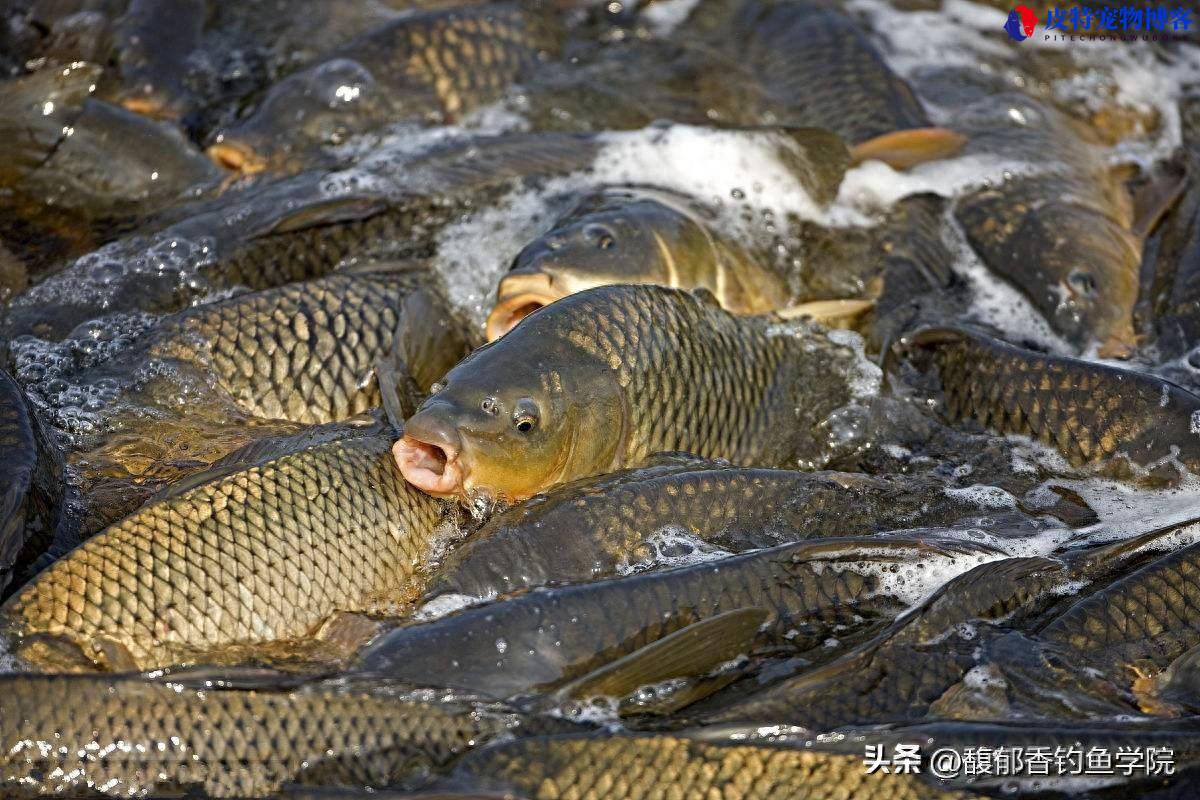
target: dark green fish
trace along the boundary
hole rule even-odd
[[[383,261],[429,258],[437,251],[437,236],[444,226],[504,195],[520,179],[565,174],[589,166],[600,146],[593,138],[554,134],[469,138],[435,146],[396,160],[382,177],[405,188],[394,194],[358,188],[331,192],[327,173],[308,173],[246,189],[171,211],[181,219],[157,234],[124,238],[85,256],[17,298],[10,308],[7,326],[10,336],[31,332],[43,338],[61,338],[80,323],[107,314],[139,310],[162,313],[180,310],[204,295],[233,288],[265,289],[324,276],[340,266]]]
[[[456,764],[448,776],[437,780],[411,796],[455,800],[497,796],[556,800],[570,798],[611,798],[615,800],[649,800],[662,797],[719,798],[726,800],[813,800],[844,797],[859,800],[965,800],[976,795],[936,788],[914,774],[866,773],[862,752],[849,754],[771,745],[702,741],[683,735],[592,735],[531,737],[474,751]]]
[[[110,226],[128,228],[132,219],[150,216],[172,201],[216,189],[221,173],[175,126],[145,118],[121,107],[88,98],[71,124],[71,135],[65,138],[21,184],[20,191],[60,207],[74,209]]]
[[[390,426],[369,419],[314,429],[294,437],[263,440],[229,456],[209,470],[184,480],[136,512],[92,538],[44,571],[0,608],[1,624],[30,662],[61,660],[115,669],[150,668],[188,660],[223,647],[304,637],[337,611],[364,611],[413,599],[421,592],[419,573],[434,547],[441,506],[403,481],[387,451],[395,435]]]
[[[64,67],[51,67],[14,79],[0,82],[0,107],[6,110],[0,119],[0,185],[11,187],[19,184],[44,163],[67,136],[67,132],[82,110],[84,102],[94,90],[101,69],[93,64],[80,63]]]
[[[684,289],[703,289],[711,291],[724,308],[739,314],[763,313],[787,306],[793,294],[783,278],[773,270],[768,260],[755,257],[743,244],[718,233],[700,208],[687,199],[661,192],[609,189],[584,197],[576,207],[558,221],[551,230],[522,250],[497,288],[497,302],[488,319],[488,339],[497,339],[529,313],[562,297],[606,284],[646,283]],[[831,169],[839,182],[842,170]]]
[[[43,551],[53,535],[61,501],[62,465],[52,450],[46,434],[18,384],[4,371],[0,369],[0,450],[4,455],[0,493],[0,596],[4,595],[16,572],[26,566]]]
[[[122,88],[116,98],[129,111],[150,116],[179,119],[195,104],[189,85],[194,62],[192,53],[201,49],[208,4],[203,0],[130,0],[125,12],[114,26],[113,47],[116,53]]]
[[[386,684],[310,683],[291,688],[272,685],[269,679],[242,689],[219,673],[144,678],[139,676],[0,676],[5,701],[0,711],[0,786],[6,797],[51,794],[155,795],[201,790],[209,797],[260,797],[276,791],[286,783],[380,787],[449,762],[462,753],[489,740],[518,733],[527,723],[506,709],[447,698],[418,697]],[[532,721],[532,733],[567,728],[566,724]]]
[[[469,609],[427,624],[396,629],[370,645],[361,656],[360,669],[409,682],[459,688],[500,698],[556,688],[576,680],[572,693],[622,695],[646,684],[703,673],[734,657],[786,641],[799,650],[819,647],[837,629],[849,636],[895,617],[906,605],[880,576],[911,558],[952,558],[961,553],[912,540],[834,539],[817,543],[792,544],[661,573],[648,573],[570,587],[537,590],[503,601]],[[596,679],[583,677],[622,658],[605,679],[609,691],[599,690]]]
[[[928,329],[916,332],[906,340],[909,353],[928,348],[939,373],[947,414],[958,419],[971,419],[1002,434],[1025,434],[1057,449],[1074,466],[1096,465],[1111,473],[1127,475],[1143,467],[1151,468],[1174,459],[1193,470],[1200,466],[1200,397],[1159,377],[1091,362],[1030,351],[975,332],[958,329]]]
[[[566,484],[492,517],[484,526],[446,556],[430,586],[430,595],[450,593],[489,598],[551,583],[575,583],[607,577],[688,544],[667,541],[678,532],[720,549],[737,552],[815,537],[864,535],[893,528],[946,524],[978,510],[945,494],[943,483],[908,476],[902,479],[847,473],[739,469],[702,462],[684,462],[621,472]]]
[[[1055,559],[1039,557],[1008,558],[982,564],[951,579],[922,604],[871,641],[825,665],[787,679],[749,697],[735,701],[705,717],[708,723],[748,722],[763,724],[790,724],[820,731],[847,725],[910,721],[923,717],[962,681],[964,675],[988,655],[984,644],[1007,630],[1040,621],[1073,586],[1109,578],[1146,549],[1168,548],[1181,525],[1170,525],[1124,541],[1085,549]]]
[[[858,22],[832,4],[817,2],[780,2],[752,0],[748,2],[719,2],[697,9],[684,28],[706,30],[721,46],[736,53],[738,65],[764,89],[771,104],[764,111],[776,113],[779,124],[798,124],[829,128],[854,144],[902,129],[922,128],[929,124],[922,106],[909,86],[891,71]]]
[[[1184,188],[1179,201],[1147,241],[1144,256],[1142,296],[1155,320],[1156,344],[1164,356],[1173,357],[1186,353],[1200,343],[1200,95],[1188,91],[1179,103],[1183,141],[1181,153],[1168,166],[1182,173]]]
[[[1047,641],[1068,646],[1088,660],[1110,670],[1147,664],[1151,670],[1164,670],[1175,660],[1200,643],[1200,626],[1195,623],[1200,605],[1200,544],[1193,544],[1163,556],[1120,578],[1111,584],[1079,600],[1040,630],[1039,637]]]
[[[801,322],[785,323],[774,317],[733,317],[706,297],[659,286],[605,286],[570,296],[530,315],[504,337],[478,350],[449,372],[406,425],[405,435],[394,450],[404,476],[418,488],[442,496],[515,500],[525,498],[556,484],[640,463],[653,453],[681,451],[747,466],[794,467],[820,460],[824,435],[817,427],[830,412],[852,399],[851,376],[862,370],[851,347],[833,342],[823,330]]]
[[[1047,105],[1015,92],[986,98],[960,111],[956,127],[971,140],[967,152],[1024,161],[1037,152],[1037,170],[1018,170],[997,185],[974,191],[958,201],[955,213],[973,249],[994,273],[1016,286],[1070,344],[1083,350],[1095,341],[1104,357],[1127,357],[1136,343],[1132,314],[1137,300],[1144,223],[1136,219],[1132,199],[1097,147],[1094,135]]]
[[[887,342],[916,318],[935,319],[937,310],[952,307],[953,257],[942,240],[944,201],[928,194],[901,200],[878,225],[830,228],[792,218],[748,226],[735,237],[723,234],[716,218],[699,200],[651,190],[610,187],[586,196],[549,231],[522,250],[498,287],[496,304],[488,319],[488,338],[497,338],[538,307],[581,290],[614,283],[645,283],[711,291],[725,309],[742,314],[784,310],[837,327],[846,327],[875,304],[875,338]],[[821,130],[791,133],[811,160],[794,159],[800,179],[818,203],[830,202],[842,175],[838,157],[845,147]]]
[[[288,77],[272,88],[251,117],[218,135],[209,152],[214,161],[228,168],[250,173],[302,165],[316,147],[341,143],[351,136],[400,121],[445,124],[494,99],[543,60],[556,54],[562,42],[556,14],[537,3],[489,5],[406,15],[358,37],[313,66]]]

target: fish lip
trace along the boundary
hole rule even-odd
[[[464,493],[465,473],[459,451],[447,443],[430,443],[408,434],[393,444],[391,452],[403,477],[411,484],[429,494],[440,497],[454,497]]]
[[[498,299],[487,320],[486,334],[489,341],[494,341],[505,334],[531,313],[564,297],[566,294],[553,288],[551,276],[544,272],[510,274],[502,280],[498,289]]]
[[[264,158],[255,153],[251,147],[243,143],[230,140],[225,140],[209,146],[206,151],[209,158],[220,167],[244,174],[255,174],[266,170],[266,162]]]

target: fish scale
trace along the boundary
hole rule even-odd
[[[843,625],[849,632],[881,617],[889,619],[904,608],[884,582],[869,570],[856,571],[852,562],[845,570],[824,560],[829,554],[804,542],[660,573],[643,573],[622,578],[524,594],[421,625],[397,629],[373,643],[361,656],[364,670],[404,681],[423,682],[506,697],[572,680],[695,623],[709,621],[728,612],[760,608],[768,622],[756,639],[753,627],[746,643],[780,641],[789,630],[798,629],[794,647],[805,641],[820,642],[834,626]],[[884,570],[898,557],[911,556],[916,545],[905,540],[878,561]],[[867,540],[838,541],[835,557],[865,545]],[[453,661],[447,666],[445,653],[454,653]],[[498,640],[506,642],[502,650],[495,647]]]
[[[733,31],[726,41],[739,43],[740,64],[758,79],[777,104],[768,108],[784,121],[829,128],[855,144],[900,129],[928,126],[926,114],[909,86],[892,71],[857,23],[835,6],[818,2],[767,2],[744,2],[733,22]]]
[[[1045,626],[1041,633],[1044,639],[1065,644],[1092,658],[1117,666],[1146,658],[1162,668],[1200,642],[1200,629],[1195,623],[1200,614],[1200,546],[1192,545],[1177,552],[1165,555],[1077,602]]]
[[[0,678],[5,703],[0,708],[0,787],[6,794],[74,794],[91,788],[115,795],[143,795],[198,786],[210,797],[263,796],[287,782],[342,782],[360,787],[385,785],[421,768],[442,764],[469,748],[520,726],[520,719],[483,706],[410,697],[385,686],[372,688],[315,684],[293,690],[220,688],[130,677],[8,675]]]
[[[229,394],[239,406],[255,416],[315,424],[345,419],[380,405],[379,390],[372,376],[375,366],[387,353],[398,322],[398,308],[404,296],[422,282],[420,272],[342,274],[241,296],[187,310],[162,322],[157,331],[152,353],[197,362],[210,367],[220,388]]]
[[[1030,351],[966,330],[939,329],[915,334],[911,340],[919,346],[933,346],[948,414],[955,419],[972,419],[999,433],[1027,435],[1056,448],[1075,467],[1098,464],[1123,455],[1141,465],[1173,456],[1190,468],[1200,465],[1200,437],[1193,428],[1194,415],[1200,412],[1200,397],[1160,378],[1091,362]]]
[[[537,800],[656,800],[660,798],[720,798],[724,800],[814,800],[830,798],[854,798],[858,800],[948,800],[975,796],[933,787],[917,776],[866,771],[861,754],[830,753],[790,747],[698,741],[683,735],[573,735],[529,738],[491,746],[471,753],[457,763],[450,775],[429,787],[436,791],[493,793],[510,792]]]
[[[641,287],[642,292],[628,291],[609,307],[598,301],[594,312],[582,302],[575,318],[600,320],[589,332],[574,321],[565,334],[568,339],[585,345],[614,368],[621,386],[630,387],[636,400],[632,405],[634,444],[625,457],[631,463],[654,452],[680,450],[738,460],[753,456],[754,451],[767,449],[761,438],[765,430],[790,410],[770,402],[769,387],[779,368],[786,363],[787,339],[766,336],[763,325],[744,320],[739,325],[734,319],[682,292]],[[705,329],[708,335],[692,337],[683,332]],[[598,289],[595,300],[606,299],[607,289]],[[673,297],[687,298],[674,303]]]
[[[271,459],[152,502],[65,556],[12,598],[1,611],[8,630],[20,637],[46,635],[73,643],[98,664],[110,666],[112,647],[139,668],[151,668],[224,646],[292,638],[306,634],[335,611],[363,611],[382,601],[403,602],[413,596],[415,574],[429,553],[441,506],[404,483],[387,452],[392,438],[383,425],[375,424],[357,430],[347,425],[343,435]]]
[[[447,555],[431,585],[430,594],[451,592],[488,598],[554,582],[580,582],[614,574],[623,567],[654,559],[656,532],[679,529],[718,548],[739,552],[812,537],[864,535],[891,528],[947,524],[975,511],[976,506],[945,494],[941,481],[900,480],[827,472],[808,473],[778,470],[731,469],[704,461],[650,466],[565,485],[491,518],[482,528]]]

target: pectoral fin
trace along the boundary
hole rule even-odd
[[[905,170],[922,163],[951,157],[957,154],[967,142],[966,137],[949,129],[937,127],[929,127],[896,131],[876,137],[851,148],[851,163],[855,166],[869,160],[881,161],[898,170]]]
[[[1145,239],[1178,202],[1186,190],[1190,177],[1188,169],[1181,172],[1160,174],[1136,189],[1132,194],[1133,214],[1131,233],[1140,240]]]
[[[870,300],[852,299],[839,299],[808,302],[787,307],[776,312],[779,317],[786,320],[801,318],[807,318],[831,328],[847,328],[852,326],[857,319],[874,307],[874,302]]]
[[[768,612],[760,607],[730,611],[681,629],[616,661],[610,663],[562,687],[557,694],[561,697],[585,698],[599,696],[623,697],[640,687],[680,677],[701,675],[750,650],[761,626],[768,616]]]

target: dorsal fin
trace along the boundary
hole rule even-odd
[[[229,475],[273,461],[277,459],[332,442],[366,437],[381,434],[390,428],[378,412],[370,412],[352,419],[313,427],[292,435],[270,436],[248,444],[215,461],[206,469],[188,476],[171,484],[149,498],[146,505],[177,497],[200,486],[220,479]]]

